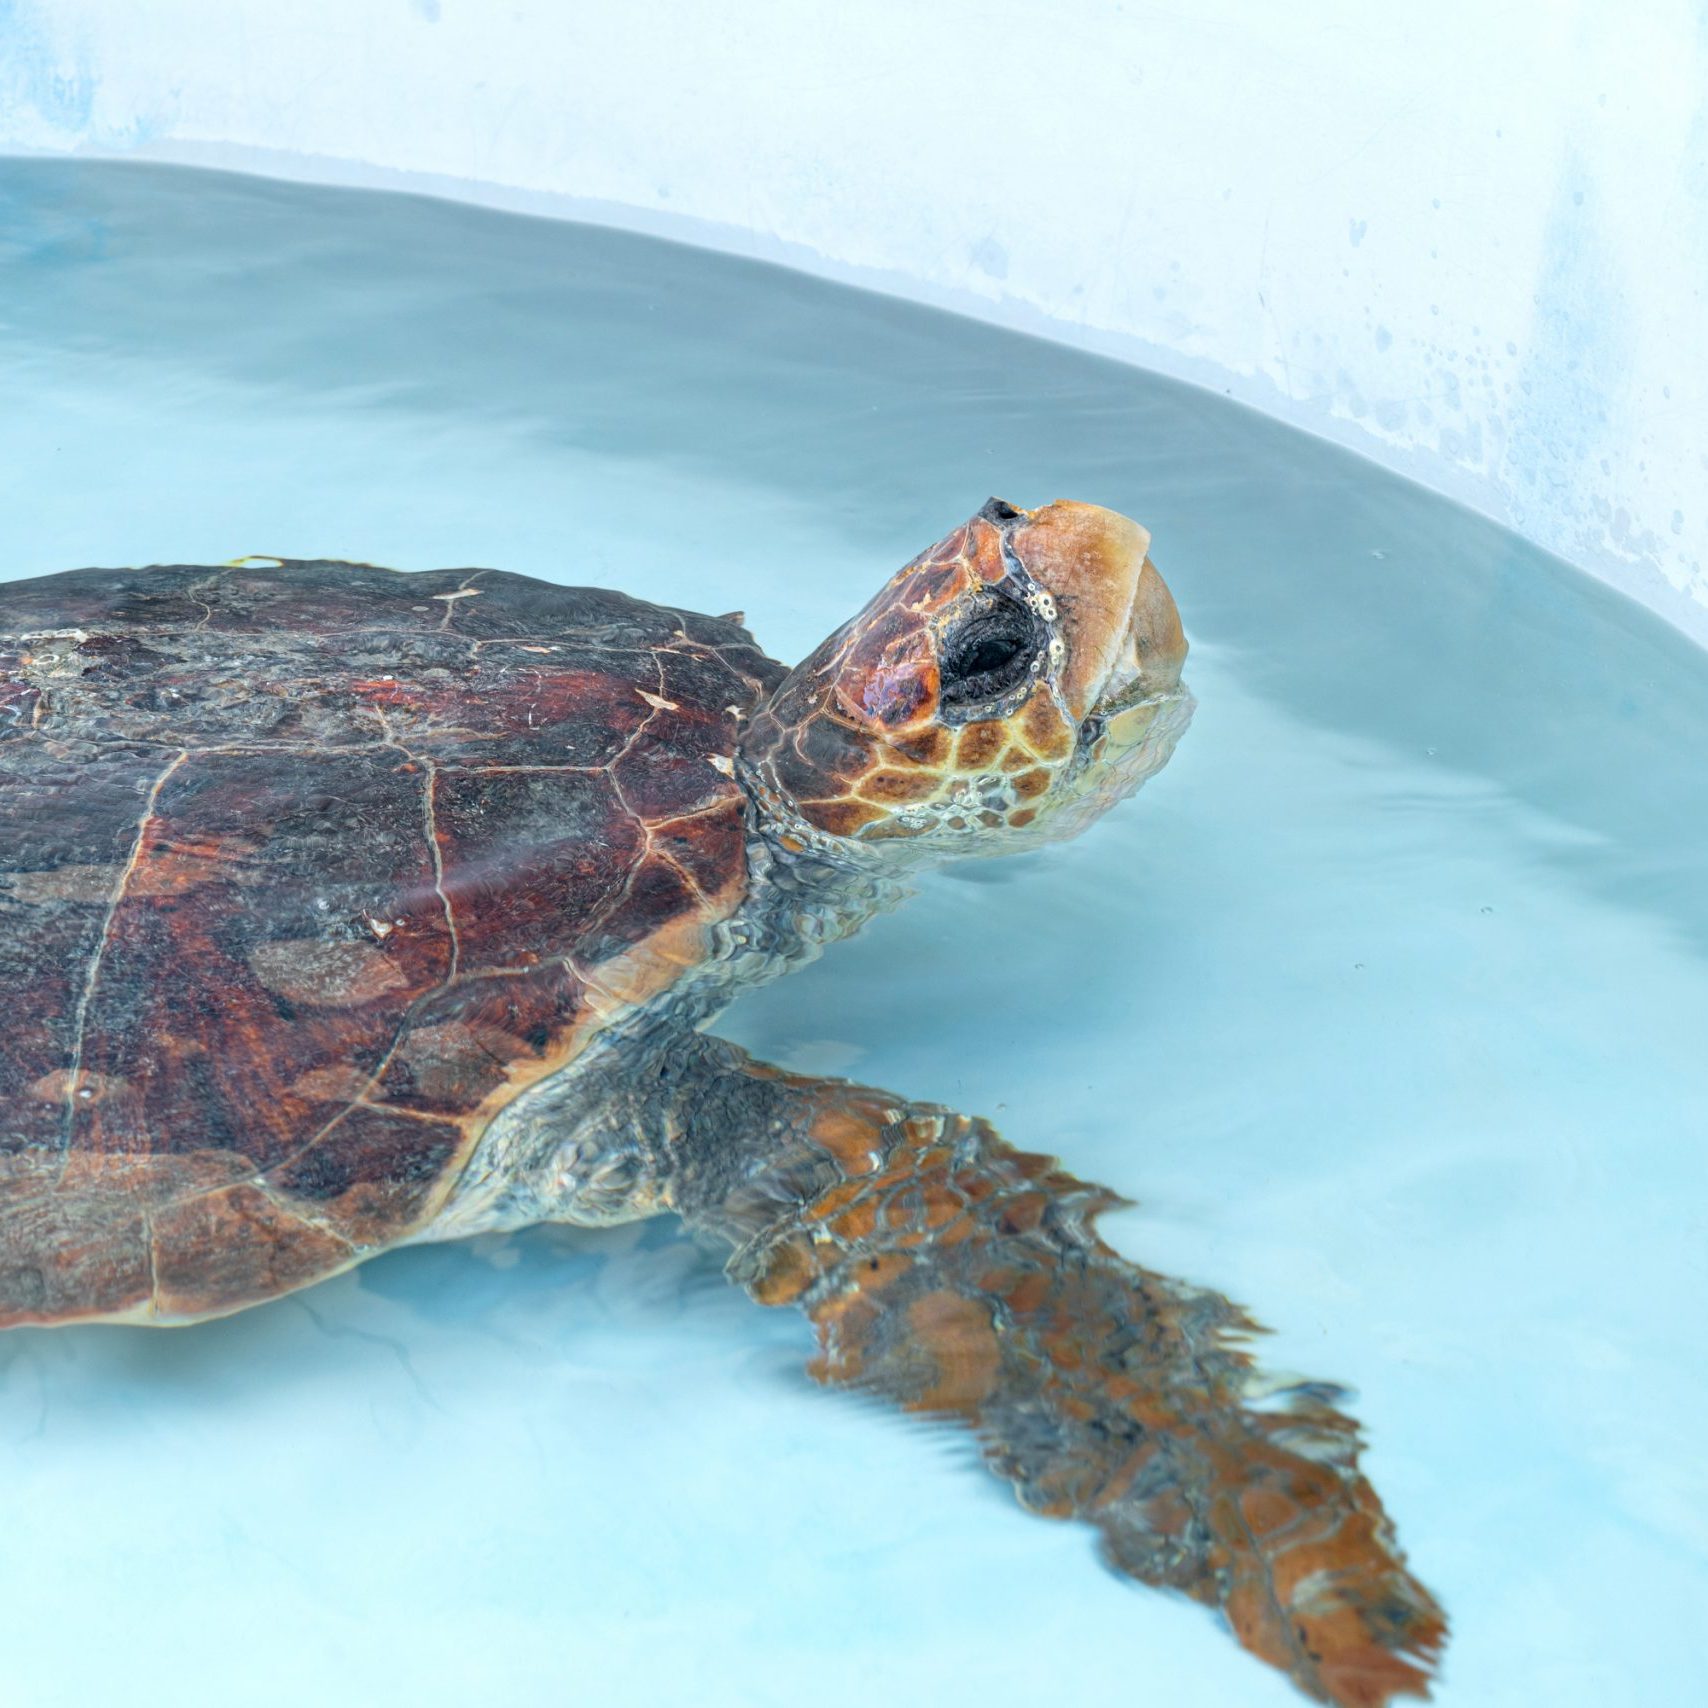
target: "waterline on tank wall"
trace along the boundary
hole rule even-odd
[[[243,145],[140,138],[121,148],[81,146],[72,157],[115,164],[158,164],[265,177],[292,183],[397,192],[525,216],[594,225],[747,259],[955,314],[1149,371],[1204,389],[1353,453],[1524,536],[1647,607],[1700,645],[1708,648],[1708,606],[1687,591],[1688,566],[1670,576],[1655,549],[1661,536],[1634,528],[1628,515],[1604,499],[1595,506],[1598,519],[1554,516],[1545,464],[1558,459],[1553,438],[1565,417],[1527,412],[1542,423],[1542,436],[1514,432],[1465,459],[1446,441],[1434,452],[1406,442],[1395,419],[1351,389],[1299,395],[1283,362],[1284,380],[1256,368],[1243,372],[1138,336],[1054,316],[1002,289],[1003,266],[974,267],[989,288],[950,288],[896,269],[852,263],[780,236],[665,210],[351,160]],[[64,159],[63,152],[19,148],[13,158]]]

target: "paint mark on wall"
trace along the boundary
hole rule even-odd
[[[987,234],[972,246],[969,255],[971,264],[991,278],[1002,280],[1007,278],[1009,270],[1009,254],[1005,246],[995,237]]]
[[[1502,472],[1512,495],[1515,524],[1535,534],[1576,517],[1579,547],[1637,559],[1659,557],[1660,538],[1637,523],[1628,509],[1597,495],[1586,501],[1578,486],[1580,469],[1596,465],[1606,470],[1631,424],[1612,418],[1633,353],[1633,338],[1621,258],[1586,209],[1582,186],[1590,176],[1585,162],[1571,150],[1564,159],[1543,242],[1532,323],[1518,370]]]
[[[95,81],[88,52],[81,43],[68,43],[31,0],[0,0],[0,111],[34,119],[44,142],[81,138],[89,126],[93,112]]]

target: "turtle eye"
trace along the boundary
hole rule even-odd
[[[1028,607],[1015,599],[999,596],[964,621],[944,639],[939,660],[941,708],[956,711],[998,700],[1024,682],[1048,639],[1042,623]]]

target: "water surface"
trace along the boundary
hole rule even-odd
[[[1708,1607],[1706,1130],[1708,1126],[1708,659],[1637,608],[1487,522],[1213,396],[1044,343],[772,269],[631,236],[418,200],[152,168],[0,161],[0,577],[87,565],[325,554],[416,568],[488,564],[719,611],[741,607],[772,652],[793,660],[986,496],[1091,498],[1144,519],[1188,623],[1200,712],[1171,769],[1079,845],[942,874],[905,910],[732,1011],[723,1030],[762,1055],[994,1115],[1010,1135],[1142,1200],[1105,1229],[1129,1255],[1239,1297],[1275,1328],[1269,1364],[1356,1385],[1372,1477],[1456,1627],[1440,1701],[1455,1708],[1633,1708],[1690,1699]],[[0,1339],[0,1600],[9,1704],[200,1702],[734,1704],[1149,1702],[1173,1708],[1274,1708],[1298,1699],[1197,1611],[1105,1576],[1084,1532],[1024,1517],[960,1441],[810,1387],[805,1321],[749,1305],[668,1224],[409,1251],[242,1318],[173,1334],[98,1328]]]

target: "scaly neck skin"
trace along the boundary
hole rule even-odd
[[[813,959],[830,944],[852,934],[873,914],[890,910],[910,895],[912,869],[921,862],[898,858],[895,844],[875,848],[824,834],[807,825],[739,758],[736,773],[747,797],[749,892],[740,909],[719,929],[726,947],[693,983],[697,988],[679,993],[688,1004],[707,1003],[704,1015],[690,1022],[701,1025],[736,993]]]

